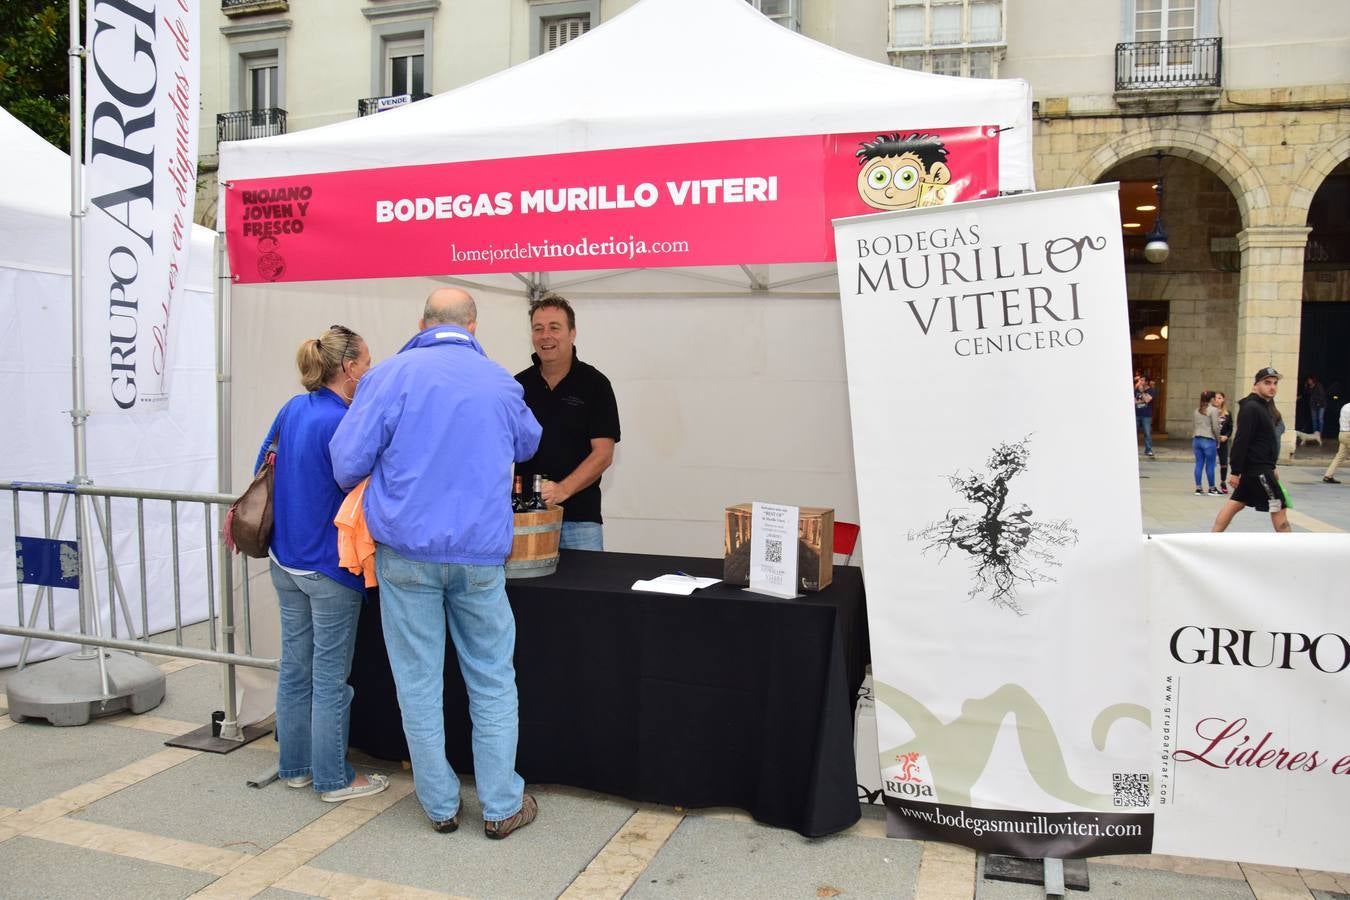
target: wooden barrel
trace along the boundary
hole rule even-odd
[[[537,577],[555,573],[557,566],[563,507],[550,505],[546,510],[514,513],[514,533],[512,549],[505,563],[505,577],[509,579]]]

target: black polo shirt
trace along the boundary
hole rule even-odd
[[[541,373],[538,354],[532,355],[533,365],[514,376],[524,389],[524,399],[542,427],[542,435],[538,450],[532,460],[516,465],[516,472],[524,476],[524,489],[529,492],[533,475],[540,474],[553,481],[560,481],[572,473],[591,452],[591,439],[611,438],[617,443],[620,439],[620,426],[615,397],[609,380],[594,367],[578,360],[574,346],[571,368],[554,389],[550,390]],[[600,480],[569,498],[564,504],[564,521],[602,523],[600,482]]]

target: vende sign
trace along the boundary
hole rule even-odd
[[[940,130],[898,129],[849,134],[800,136],[609,150],[234,181],[226,194],[226,230],[231,269],[237,282],[297,281],[419,275],[615,268],[831,261],[835,255],[830,219],[875,211],[939,205],[997,195],[998,128],[983,126]]]

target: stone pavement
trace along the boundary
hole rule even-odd
[[[542,808],[537,822],[503,842],[489,841],[476,826],[480,808],[467,783],[461,831],[450,836],[432,833],[413,795],[408,772],[360,757],[357,766],[388,772],[393,784],[384,794],[340,804],[324,804],[310,791],[291,790],[278,782],[257,790],[244,783],[275,768],[276,747],[269,736],[224,757],[164,746],[163,741],[204,724],[219,700],[219,669],[212,664],[150,657],[167,674],[167,700],[149,715],[103,718],[81,728],[64,729],[0,717],[0,873],[0,895],[9,898],[353,897],[464,898],[774,898],[1036,898],[1041,888],[980,879],[976,853],[950,845],[886,839],[879,807],[864,807],[862,821],[844,833],[816,839],[761,825],[738,810],[686,810],[641,803],[567,787],[532,785]],[[1171,856],[1097,858],[1089,862],[1090,898],[1350,898],[1350,876]],[[1207,531],[1220,501],[1192,495],[1189,447],[1160,443],[1155,460],[1141,460],[1140,483],[1146,532]],[[1296,531],[1350,531],[1350,486],[1322,485],[1320,468],[1292,465],[1282,471],[1294,496]],[[1245,511],[1233,522],[1235,531],[1269,529],[1268,516]],[[189,630],[200,643],[202,627]]]

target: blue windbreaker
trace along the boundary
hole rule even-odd
[[[368,474],[372,476],[365,495],[365,518],[372,537],[406,558],[424,562],[501,566],[512,545],[511,465],[534,456],[542,430],[523,400],[523,390],[507,371],[489,359],[468,330],[454,325],[436,325],[419,333],[396,355],[371,369],[362,380],[353,403],[329,444],[335,479],[348,490]]]
[[[280,428],[274,478],[272,554],[280,563],[289,568],[319,572],[352,589],[364,593],[364,580],[338,565],[337,532],[333,520],[347,493],[335,482],[329,459],[329,442],[348,408],[346,403],[329,388],[323,387],[315,391],[295,396],[282,407],[263,441],[255,467],[259,469],[274,436]]]

